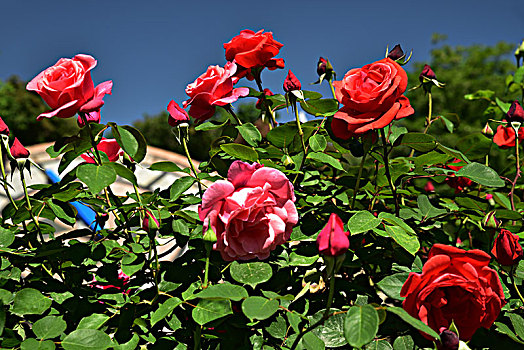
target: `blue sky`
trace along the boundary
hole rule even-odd
[[[492,1],[481,0],[399,1],[272,1],[170,1],[98,0],[84,1],[60,0],[40,1],[26,0],[22,1],[2,1],[0,5],[2,16],[0,31],[3,39],[0,45],[0,79],[4,80],[13,73],[28,81],[62,57],[71,57],[78,53],[92,54],[98,61],[98,66],[91,72],[95,84],[107,80],[114,80],[113,95],[105,98],[106,103],[102,110],[102,122],[115,121],[121,124],[131,124],[145,113],[154,114],[164,110],[171,98],[180,103],[187,98],[183,90],[211,65],[225,65],[223,44],[244,29],[272,31],[275,39],[285,44],[278,55],[286,60],[286,70],[262,73],[263,85],[276,92],[282,92],[282,83],[289,67],[303,83],[303,88],[329,94],[327,88],[307,85],[317,79],[315,67],[319,56],[329,57],[340,78],[349,69],[384,57],[385,46],[400,43],[405,50],[413,49],[413,61],[423,61],[429,58],[431,33],[437,32],[448,35],[447,43],[454,45],[485,44],[490,45],[502,40],[518,44],[524,37],[524,0]],[[242,80],[238,86],[251,86]]]

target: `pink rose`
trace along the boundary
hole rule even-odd
[[[343,228],[343,223],[338,214],[332,213],[326,225],[322,230],[317,237],[316,243],[320,253],[327,256],[338,256],[346,253],[349,248],[349,232],[345,232]]]
[[[189,123],[189,117],[186,111],[179,106],[174,100],[171,100],[167,106],[167,110],[169,114],[168,120],[168,124],[172,127],[175,127],[183,123]]]
[[[15,137],[14,141],[11,147],[10,148],[10,152],[12,156],[16,159],[24,158],[28,158],[30,154],[29,150],[26,149],[16,137]]]
[[[62,58],[53,66],[48,68],[39,74],[27,84],[27,90],[36,91],[49,106],[53,110],[40,114],[37,118],[37,120],[54,117],[67,118],[74,116],[77,112],[88,113],[99,110],[104,103],[103,98],[106,94],[111,94],[112,85],[112,81],[107,81],[100,84],[95,88],[91,76],[91,70],[96,66],[97,62],[92,56],[80,54],[71,59]]]
[[[238,82],[238,78],[232,78],[238,68],[234,62],[227,62],[224,68],[217,66],[209,66],[206,72],[196,79],[196,81],[188,85],[185,90],[190,99],[183,102],[183,107],[191,106],[189,112],[190,115],[201,122],[211,118],[215,112],[216,106],[224,106],[234,102],[240,97],[246,96],[250,93],[248,88],[233,88],[234,83]]]
[[[293,185],[281,171],[261,165],[257,163],[250,164],[240,161],[234,161],[230,167],[227,180],[219,180],[209,187],[203,195],[202,204],[199,208],[199,218],[204,222],[203,233],[210,227],[214,231],[217,237],[217,241],[214,245],[214,249],[220,251],[224,260],[230,261],[234,260],[265,259],[269,256],[270,252],[290,238],[292,228],[298,221],[298,214],[294,204],[295,200]]]
[[[119,156],[123,154],[123,151],[118,143],[115,139],[110,139],[102,138],[102,139],[97,146],[97,150],[104,152],[108,157],[109,161],[114,162],[118,160]],[[86,163],[95,163],[94,159],[89,155],[84,153],[81,156]]]

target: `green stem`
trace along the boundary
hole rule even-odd
[[[332,303],[334,294],[335,286],[335,277],[334,275],[330,277],[328,298],[327,302],[326,309],[321,319],[315,323],[299,333],[297,337],[291,346],[290,350],[295,350],[299,342],[304,335],[316,328],[322,325],[330,316],[330,310]]]
[[[79,113],[79,114],[89,131],[89,133],[91,144],[94,151],[95,156],[95,160],[99,166],[100,164],[101,166],[102,162],[101,157],[94,138],[90,123],[88,123],[85,113]]]
[[[510,277],[512,281],[514,287],[520,299],[523,303],[524,305],[524,299],[523,295],[522,295],[517,287],[514,277],[513,273],[515,268],[515,266],[513,266],[510,272]]]
[[[355,187],[352,200],[351,209],[355,209],[354,208],[356,197],[356,195],[359,189],[361,177],[363,169],[363,168],[367,154],[368,153],[364,153],[364,154],[362,157],[358,173]]]
[[[392,180],[389,167],[389,163],[387,147],[387,143],[386,141],[384,129],[381,129],[381,133],[383,145],[384,149],[383,158],[385,166],[385,173],[392,191],[395,203],[395,210],[396,216],[399,216],[399,206],[397,194],[396,189],[392,181]]]
[[[206,246],[206,257],[205,264],[204,279],[203,283],[202,288],[205,289],[208,287],[208,275],[209,271],[210,255],[210,246],[208,249]],[[204,244],[208,244],[206,241]]]
[[[203,194],[202,189],[202,184],[197,174],[196,169],[194,165],[188,149],[187,144],[186,136],[185,134],[181,136],[183,148],[186,156],[190,165],[190,167],[197,181],[199,192],[200,197],[202,198]]]
[[[514,211],[516,210],[514,202],[514,196],[515,188],[517,181],[520,176],[521,171],[520,170],[519,148],[518,128],[513,128],[513,129],[515,133],[515,142],[516,164],[516,175],[512,183],[510,194],[509,193],[512,209]]]
[[[337,100],[334,87],[332,83],[332,82],[331,78],[330,80],[328,80],[329,85],[331,89],[332,94],[334,99]]]
[[[295,113],[295,115],[298,131],[302,146],[304,153],[304,159],[306,156],[307,151],[304,140],[304,135],[303,131],[301,127],[301,123],[299,118],[298,109],[296,104],[296,100],[293,100],[292,103],[292,107]]]
[[[32,210],[32,205],[31,205],[28,193],[24,174],[23,169],[19,169],[20,171],[20,176],[24,191],[25,198],[27,206],[27,208],[34,223],[37,229],[39,237],[43,245],[45,242],[37,219],[36,219]]]
[[[17,211],[18,209],[18,207],[12,197],[8,188],[7,182],[7,178],[4,165],[3,158],[3,154],[4,153],[0,152],[0,166],[2,175],[3,183],[3,187],[8,198],[10,202]]]
[[[231,105],[230,103],[229,105],[225,106],[224,107],[229,114],[235,119],[236,123],[240,126],[242,125],[242,123],[238,116],[235,114]]]
[[[201,348],[201,338],[202,326],[198,325],[194,333],[194,350],[200,350]]]

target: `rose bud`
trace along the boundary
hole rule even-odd
[[[424,191],[429,192],[435,192],[435,190],[434,186],[431,181],[428,181],[424,187]]]
[[[179,106],[174,100],[171,100],[168,105],[167,107],[167,111],[169,112],[168,122],[171,127],[176,127],[184,123],[188,123],[190,119],[186,111]]]
[[[92,111],[94,112],[86,113],[85,116],[88,124],[89,123],[95,123],[99,124],[101,119],[100,112],[101,111]],[[81,116],[78,116],[77,121],[77,125],[81,128],[83,128],[86,124]]]
[[[5,123],[1,117],[0,118],[0,134],[9,136],[9,129],[7,125]]]
[[[395,61],[396,61],[405,57],[405,54],[402,49],[400,45],[401,44],[396,44],[393,49],[388,53],[387,57]]]
[[[436,79],[436,75],[428,64],[425,64],[425,65],[422,71],[419,76],[419,80],[423,83],[427,80],[431,80]]]
[[[11,147],[10,148],[10,152],[12,156],[16,159],[23,158],[28,158],[30,154],[30,152],[21,144],[19,140],[15,137],[14,141]]]
[[[457,350],[459,347],[459,337],[455,333],[448,329],[444,329],[440,334],[440,339],[441,341],[439,345],[437,346],[439,350]]]
[[[523,108],[517,100],[515,100],[512,104],[507,113],[507,118],[510,123],[513,122],[520,122],[520,123],[524,122],[524,110]]]
[[[320,57],[318,62],[317,65],[317,74],[320,76],[324,74],[326,74],[327,69],[327,65],[328,63],[326,59],[322,57]]]
[[[145,212],[144,218],[142,222],[142,227],[146,232],[150,232],[151,229],[156,230],[160,227],[159,221],[156,218],[152,212],[146,209]]]
[[[283,87],[284,91],[288,93],[294,90],[301,90],[301,84],[300,82],[293,73],[289,70],[288,74],[284,82]]]
[[[481,133],[485,135],[486,136],[493,136],[494,134],[494,132],[490,126],[489,123],[486,123],[486,124],[482,130]]]
[[[258,109],[263,109],[263,101],[266,99],[262,98],[259,98],[256,103],[255,107]],[[265,87],[264,91],[263,91],[265,96],[272,96],[274,95],[270,89],[266,88]]]
[[[516,264],[522,259],[523,255],[523,249],[519,242],[519,236],[508,231],[510,230],[502,229],[495,240],[491,253],[494,255],[497,261],[501,265],[507,266],[511,266]]]
[[[490,211],[484,218],[482,222],[483,227],[490,228],[497,228],[500,226],[500,222],[496,219],[495,212],[496,211]],[[488,195],[485,197],[489,200],[491,200],[487,198]]]
[[[338,256],[346,253],[349,248],[349,238],[348,240],[349,233],[344,231],[343,227],[343,223],[338,214],[332,213],[325,227],[321,231],[318,236],[316,242],[320,253],[327,256]]]

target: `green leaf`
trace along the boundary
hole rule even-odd
[[[505,184],[498,174],[491,168],[479,163],[475,162],[468,164],[457,171],[456,175],[465,177],[481,185],[489,187],[503,187]]]
[[[344,170],[341,164],[338,160],[327,154],[319,152],[315,152],[313,153],[309,153],[307,156],[308,159],[312,159],[319,162],[329,165],[339,170]]]
[[[524,66],[520,66],[516,71],[513,77],[513,82],[519,84],[523,83],[524,79]]]
[[[128,125],[124,126],[119,126],[114,123],[109,123],[111,126],[113,135],[119,144],[122,148],[135,162],[140,163],[144,158],[146,154],[147,150],[147,144],[145,139],[143,135],[136,129]]]
[[[251,147],[239,144],[233,143],[229,143],[227,144],[223,144],[219,146],[224,152],[233,157],[239,159],[254,162],[258,160],[258,153]]]
[[[279,304],[278,300],[273,300],[258,296],[253,296],[245,299],[242,303],[242,310],[247,317],[252,320],[256,319],[261,320],[267,319],[275,313],[279,308]]]
[[[316,262],[319,258],[319,255],[315,255],[310,257],[308,256],[303,256],[293,252],[289,255],[289,262],[288,266],[310,266]]]
[[[314,152],[322,152],[326,149],[327,143],[326,139],[323,135],[316,133],[318,134],[316,134],[309,138],[309,145]]]
[[[13,232],[7,229],[0,227],[0,247],[7,247],[9,246],[14,242],[15,236]]]
[[[74,296],[73,295],[71,292],[58,293],[52,292],[50,294],[52,299],[56,302],[56,303],[61,304],[66,300]]]
[[[385,228],[387,233],[391,237],[403,248],[411,254],[414,255],[417,253],[420,248],[420,243],[417,237],[408,233],[402,228],[398,226],[390,226],[386,225]]]
[[[467,100],[473,100],[484,99],[490,101],[494,97],[495,93],[494,91],[490,90],[479,90],[474,93],[470,94],[467,94],[463,97]]]
[[[229,314],[232,314],[231,303],[229,300],[217,299],[201,299],[197,305],[192,312],[192,316],[195,322],[202,325],[225,316]]]
[[[398,226],[402,228],[407,232],[412,233],[410,234],[415,234],[415,231],[409,226],[400,218],[399,218],[392,214],[385,212],[381,212],[378,217],[378,218],[388,222],[389,223]]]
[[[171,201],[175,201],[185,192],[193,185],[196,180],[194,177],[190,176],[184,176],[180,178],[179,178],[171,185],[170,190],[170,199]]]
[[[400,297],[400,292],[403,285],[408,277],[409,273],[402,272],[387,276],[379,282],[378,281],[377,285],[385,294],[391,298],[398,300],[402,300],[405,298]]]
[[[375,228],[383,221],[367,211],[359,211],[350,218],[348,222],[348,227],[351,234],[356,234],[366,232]]]
[[[275,321],[272,322],[269,326],[265,328],[268,333],[273,337],[278,339],[283,338],[284,338],[287,332],[287,324],[285,320],[281,315],[277,316]]]
[[[418,330],[423,332],[427,334],[435,339],[439,340],[439,335],[431,328],[420,320],[415,318],[410,315],[403,309],[399,307],[387,307],[387,311],[392,313],[400,317],[404,321],[412,326]]]
[[[240,126],[236,126],[236,127],[243,138],[250,146],[256,147],[258,144],[262,139],[262,137],[258,129],[251,123],[244,123],[244,124]]]
[[[129,169],[123,165],[119,163],[113,162],[109,162],[104,164],[109,166],[113,168],[118,176],[119,176],[127,180],[131,183],[137,186],[138,186],[137,179],[134,173]]]
[[[467,136],[461,139],[461,141],[457,143],[457,148],[471,160],[480,159],[485,159],[483,158],[490,153],[491,147],[493,143],[491,139],[487,137],[480,133],[474,133]]]
[[[47,298],[39,291],[35,289],[31,288],[25,288],[16,293],[13,304],[10,311],[15,314],[22,316],[22,315],[35,314],[39,315],[45,312],[51,306],[52,302],[49,298]]]
[[[507,325],[501,322],[494,322],[494,324],[497,328],[496,327],[496,331],[500,332],[500,333],[508,335],[512,340],[521,344],[524,344],[524,342],[517,338],[517,337],[511,330]]]
[[[365,347],[365,350],[393,350],[393,347],[385,340],[374,340]]]
[[[195,297],[206,299],[229,299],[234,301],[238,301],[248,297],[248,293],[244,287],[235,285],[226,282],[224,283],[213,285],[196,294]]]
[[[330,348],[346,346],[347,342],[345,338],[344,333],[345,314],[340,313],[334,315],[330,317],[324,322],[323,326],[317,328],[312,331],[314,333],[324,342],[325,346]],[[311,317],[310,325],[314,323],[321,319],[325,310],[321,310]],[[331,309],[331,311],[338,311],[335,309]]]
[[[437,143],[434,137],[428,134],[420,133],[408,133],[403,135],[400,139],[400,144],[411,148],[421,152],[428,152],[436,148]]]
[[[524,318],[523,318],[519,315],[512,313],[510,313],[506,315],[508,315],[515,330],[515,332],[518,336],[519,337],[524,340]]]
[[[75,212],[70,204],[61,202],[54,203],[51,199],[45,200],[45,202],[53,212],[56,216],[58,218],[62,221],[72,226],[74,225],[76,221],[75,216]]]
[[[106,349],[112,346],[111,338],[105,333],[101,331],[92,329],[81,329],[73,331],[69,334],[62,340],[61,344],[65,350],[101,350]]]
[[[417,198],[417,203],[420,210],[421,214],[423,217],[423,222],[426,219],[432,218],[446,213],[448,212],[444,209],[439,209],[435,207],[431,204],[427,195],[419,195]]]
[[[67,324],[60,315],[60,317],[54,316],[47,316],[39,320],[34,323],[32,329],[35,334],[37,338],[45,340],[46,339],[51,339],[59,336],[66,330]]]
[[[174,297],[166,300],[164,303],[160,304],[157,310],[155,310],[151,316],[150,322],[152,327],[158,322],[160,321],[169,315],[178,305],[182,304],[182,300],[178,298]]]
[[[6,319],[6,312],[4,308],[5,307],[0,306],[0,336],[2,335],[5,327]]]
[[[229,121],[229,119],[227,119],[222,123],[221,123],[217,121],[209,121],[201,124],[195,127],[195,130],[198,131],[205,131],[217,129],[222,127],[226,125]]]
[[[23,341],[20,345],[20,349],[23,350],[53,350],[56,348],[54,342],[50,340],[40,341],[37,340],[33,338],[29,338]]]
[[[149,168],[149,170],[168,172],[179,172],[190,173],[190,169],[188,168],[183,169],[181,168],[175,163],[168,161],[160,161],[162,162],[157,162],[152,164]]]
[[[497,105],[502,111],[505,115],[508,112],[510,107],[511,107],[511,103],[508,103],[504,102],[497,97],[495,99]]]
[[[113,347],[114,350],[135,350],[140,340],[140,338],[137,334],[133,334],[133,337],[127,342],[123,344],[115,345]]]
[[[266,263],[261,262],[240,263],[236,261],[231,264],[230,268],[230,272],[231,276],[235,281],[250,285],[253,289],[257,285],[264,282],[268,281],[272,276],[272,269],[270,265]]]
[[[101,327],[110,317],[104,314],[92,314],[81,319],[77,327],[77,329],[97,329]]]
[[[328,117],[334,115],[339,109],[338,105],[338,101],[334,99],[313,99],[315,100],[300,101],[301,108],[306,112],[312,115],[319,117]]]
[[[315,91],[312,91],[302,90],[304,98],[307,99],[313,100],[317,100],[321,98],[322,96],[322,94]]]
[[[323,350],[325,349],[325,345],[323,341],[316,335],[312,332],[308,332],[303,336],[302,341],[303,346],[308,350]]]
[[[453,133],[454,128],[454,124],[448,119],[443,116],[439,116],[440,120],[444,123],[444,125],[448,131],[449,133]]]
[[[363,306],[352,306],[348,311],[345,319],[344,328],[344,335],[348,343],[353,347],[360,348],[374,339],[378,331],[379,321],[378,313],[372,305],[365,305]]]
[[[393,349],[396,350],[412,350],[414,347],[414,342],[411,336],[407,335],[403,336],[400,336],[396,338],[393,344]]]
[[[391,134],[389,136],[389,141],[393,144],[400,136],[405,134],[409,132],[408,131],[407,128],[403,127],[399,127],[392,125],[390,125]]]
[[[89,188],[92,193],[97,194],[105,188],[115,182],[116,178],[116,173],[114,169],[106,164],[99,166],[95,164],[82,164],[77,168],[76,173],[78,179],[85,183]]]
[[[270,130],[266,136],[267,140],[276,147],[280,149],[288,148],[288,146],[292,143],[294,138],[298,131],[295,123],[290,122],[279,126]]]

